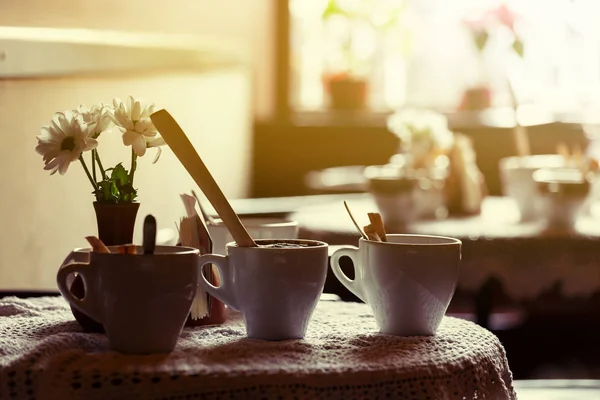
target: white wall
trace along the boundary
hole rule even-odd
[[[268,0],[172,0],[167,2],[155,0],[105,0],[98,2],[75,0],[1,0],[0,5],[0,25],[15,26],[63,27],[202,34],[231,39],[252,50],[251,68],[237,68],[204,74],[184,75],[175,72],[140,76],[14,80],[0,80],[0,250],[0,288],[55,288],[55,274],[60,263],[72,247],[85,246],[84,236],[97,233],[89,184],[79,165],[74,164],[65,176],[51,176],[43,170],[42,158],[35,153],[36,136],[55,111],[71,108],[81,103],[109,102],[114,96],[125,97],[129,94],[146,98],[169,110],[188,134],[227,196],[234,198],[247,195],[251,148],[251,126],[254,116],[270,112],[270,92],[265,87],[268,81],[271,50],[269,32],[272,2]],[[141,204],[135,235],[139,243],[141,222],[147,213],[155,214],[160,228],[172,228],[184,211],[178,195],[195,187],[191,179],[172,154],[166,150],[158,164],[151,166],[152,154],[140,161],[136,179]],[[116,134],[101,143],[102,158],[129,161],[129,153]]]
[[[67,27],[97,29],[111,29],[141,32],[150,32],[202,34],[214,35],[228,39],[234,39],[251,52],[253,91],[253,114],[259,119],[268,117],[274,108],[273,84],[274,36],[274,6],[276,2],[285,0],[105,0],[98,1],[87,0],[0,0],[0,25],[17,26]]]
[[[158,106],[168,109],[180,123],[227,196],[242,197],[247,193],[250,156],[250,137],[251,123],[249,78],[243,69],[216,73],[192,75],[170,74],[137,78],[94,78],[0,81],[0,288],[55,288],[55,273],[61,261],[72,248],[86,245],[84,236],[97,234],[90,184],[79,164],[73,163],[65,176],[51,175],[44,170],[41,157],[35,152],[36,136],[55,111],[67,109],[82,103],[109,102],[113,96],[125,97],[130,93],[156,101]],[[151,164],[154,154],[152,149],[139,161],[135,179],[141,205],[136,226],[137,244],[141,239],[141,225],[145,214],[152,213],[157,219],[159,228],[173,228],[184,211],[178,195],[197,187],[176,158],[167,148],[157,164]],[[99,148],[106,167],[120,161],[129,166],[130,150],[123,145],[117,132],[112,135],[101,135]]]

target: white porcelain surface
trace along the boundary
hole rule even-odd
[[[201,265],[211,263],[217,266],[222,282],[219,287],[215,287],[202,277],[200,283],[208,293],[221,300],[229,307],[242,312],[246,327],[248,337],[266,340],[282,340],[303,338],[305,334],[314,309],[322,292],[327,274],[328,245],[323,242],[304,240],[294,240],[295,243],[308,244],[308,247],[291,248],[238,247],[234,242],[227,245],[227,256],[212,254],[201,256]],[[256,239],[258,245],[274,242],[268,239]]]
[[[387,235],[388,242],[377,242],[360,239],[358,248],[353,246],[344,246],[333,253],[330,262],[332,270],[338,280],[359,298],[370,305],[381,333],[403,336],[422,335],[434,335],[442,319],[451,300],[457,285],[461,255],[461,243],[458,239],[431,236],[409,235]],[[339,262],[342,256],[351,257],[354,267],[355,279],[351,280],[341,270]]]
[[[241,218],[242,222],[253,239],[296,239],[298,236],[298,222],[280,218]],[[216,224],[209,224],[207,225],[213,241],[213,253],[224,255],[226,254],[226,244],[235,241],[226,227],[219,218]]]

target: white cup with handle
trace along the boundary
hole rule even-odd
[[[457,239],[444,237],[420,235],[387,234],[387,242],[382,242],[360,239],[358,247],[348,245],[338,249],[332,254],[330,264],[334,275],[345,287],[370,306],[381,333],[400,336],[431,335],[435,334],[453,296],[458,280],[462,242]],[[354,267],[355,279],[350,279],[340,268],[340,259],[345,256],[351,259]]]
[[[256,239],[257,247],[241,247],[233,242],[226,245],[227,256],[213,254],[201,255],[200,265],[213,264],[219,272],[220,286],[216,287],[201,274],[199,281],[205,291],[224,303],[229,307],[242,312],[248,337],[265,340],[282,340],[303,338],[314,310],[318,302],[324,286],[327,273],[328,245],[319,241],[295,239]]]

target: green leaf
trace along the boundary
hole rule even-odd
[[[522,41],[520,39],[516,38],[513,43],[512,46],[515,52],[522,58],[523,58],[524,54],[524,45]]]
[[[489,33],[485,30],[482,30],[475,32],[474,36],[475,44],[479,52],[483,51],[487,43],[489,38]]]
[[[350,16],[348,12],[342,9],[338,4],[337,0],[329,0],[325,9],[322,15],[322,19],[325,20],[332,17],[336,15],[347,17],[349,17]]]
[[[134,201],[137,196],[137,190],[132,186],[131,179],[126,169],[119,163],[114,168],[110,168],[105,171],[111,173],[105,179],[98,183],[98,188],[94,193],[98,202],[111,203],[130,203]]]

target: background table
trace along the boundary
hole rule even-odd
[[[600,292],[600,220],[591,216],[581,216],[573,231],[552,231],[545,229],[543,222],[519,223],[516,205],[510,198],[488,197],[484,202],[481,215],[433,220],[416,221],[400,232],[389,226],[390,233],[409,233],[448,236],[460,238],[463,243],[463,259],[459,281],[459,290],[474,294],[478,322],[484,326],[488,326],[489,315],[496,297],[494,293],[499,291],[511,301],[525,304],[529,313],[560,312],[566,314],[582,309],[582,299],[588,299]],[[347,215],[342,202],[346,198],[360,225],[368,224],[367,212],[378,211],[375,203],[369,194],[332,196],[319,203],[299,207],[290,217],[300,222],[300,237],[322,240],[334,245],[352,244],[357,245],[359,236]],[[570,298],[573,302],[565,302],[561,298]],[[544,296],[543,302],[535,300]],[[332,277],[331,284],[336,285]],[[342,289],[336,286],[336,291]]]
[[[105,335],[82,333],[62,297],[19,299],[12,297],[0,300],[0,399],[24,398],[116,399],[120,398],[167,399],[199,398],[244,399],[249,397],[314,399],[341,398],[345,400],[370,398],[459,399],[465,398],[515,399],[510,372],[502,345],[490,332],[468,321],[445,317],[437,336],[401,338],[379,334],[367,305],[323,300],[317,307],[305,339],[279,342],[269,342],[247,339],[239,314],[233,314],[226,325],[203,328],[185,329],[175,351],[167,355],[132,356],[109,351]]]

